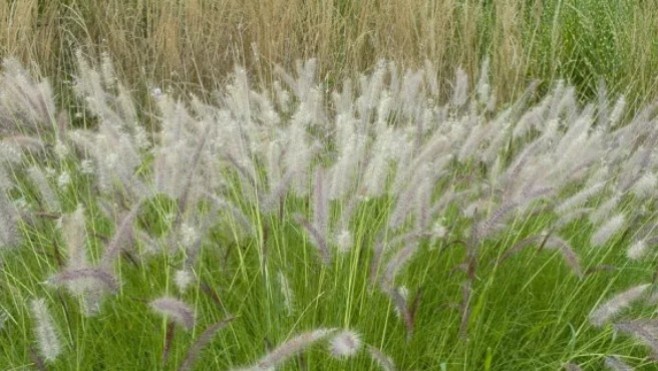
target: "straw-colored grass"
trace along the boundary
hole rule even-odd
[[[630,93],[630,101],[657,96],[658,47],[653,38],[658,22],[658,10],[653,2],[607,2],[591,0],[477,0],[402,0],[392,1],[370,0],[265,0],[148,0],[91,2],[67,0],[22,0],[1,2],[0,7],[0,56],[14,55],[29,63],[36,62],[47,76],[57,76],[64,82],[72,69],[72,51],[80,47],[97,56],[102,50],[113,56],[121,75],[134,84],[167,83],[188,89],[211,88],[238,62],[263,80],[270,81],[272,68],[276,63],[288,69],[299,59],[317,58],[326,82],[342,81],[342,77],[372,68],[379,59],[385,58],[409,67],[422,65],[426,59],[432,62],[441,81],[452,78],[456,66],[461,66],[471,76],[475,75],[484,56],[491,57],[492,83],[501,102],[519,95],[531,79],[542,79],[547,87],[557,77],[571,79],[583,95],[591,97],[602,77],[614,91]]]

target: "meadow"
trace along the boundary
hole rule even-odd
[[[658,14],[652,2],[546,1],[217,1],[108,1],[91,6],[89,2],[20,0],[0,4],[0,160],[0,368],[52,370],[535,370],[658,369],[658,340],[656,268],[658,159],[654,150],[658,140],[655,76],[658,46],[652,37]]]

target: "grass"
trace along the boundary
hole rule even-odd
[[[578,280],[555,252],[525,251],[503,262],[499,262],[504,246],[519,238],[516,231],[500,237],[502,243],[483,245],[481,278],[475,285],[468,339],[460,339],[458,332],[462,274],[453,269],[463,258],[463,251],[442,246],[425,246],[408,268],[404,280],[411,289],[410,296],[420,296],[413,338],[407,342],[405,331],[386,296],[368,288],[367,258],[359,257],[368,251],[356,249],[330,267],[321,267],[314,250],[290,224],[272,219],[272,228],[267,266],[260,270],[258,245],[256,241],[228,242],[218,236],[211,243],[234,251],[208,246],[198,264],[198,284],[181,297],[194,305],[199,317],[198,331],[232,313],[237,317],[228,329],[220,333],[203,354],[197,367],[226,369],[232,366],[247,364],[260,357],[271,346],[300,331],[321,325],[359,329],[364,341],[386,350],[400,369],[423,369],[445,364],[448,369],[507,369],[511,368],[556,369],[568,360],[597,365],[605,354],[622,354],[642,360],[644,354],[627,341],[612,341],[609,332],[593,329],[587,322],[587,314],[602,298],[636,281],[645,281],[653,274],[648,266],[619,266],[620,272],[599,272]],[[89,318],[80,313],[77,302],[61,292],[40,285],[57,269],[52,258],[54,241],[48,241],[49,233],[41,230],[22,252],[8,258],[3,275],[3,309],[12,316],[6,325],[1,364],[17,366],[29,364],[32,330],[24,300],[30,297],[45,297],[63,333],[64,353],[52,366],[58,369],[84,369],[98,367],[129,369],[162,367],[162,356],[167,324],[148,308],[148,299],[157,293],[174,292],[172,278],[176,257],[157,254],[138,267],[124,259],[118,269],[124,285],[116,298],[108,299],[98,317]],[[303,364],[330,369],[372,369],[374,363],[363,354],[348,361],[327,360],[326,352],[317,349],[288,364],[294,370]],[[173,369],[182,362],[195,334],[177,330],[165,368]],[[583,257],[585,267],[615,263],[624,257],[613,254],[623,246],[623,239],[606,249]],[[295,295],[293,313],[287,313],[276,277],[277,270],[285,274]],[[357,215],[356,231],[377,224],[377,204],[363,208]],[[544,221],[538,220],[526,228],[536,230]],[[356,241],[373,239],[365,231]]]
[[[243,65],[262,82],[272,82],[275,64],[290,70],[298,59],[318,58],[321,74],[329,84],[338,83],[360,71],[372,70],[380,59],[385,58],[407,67],[420,67],[427,59],[433,63],[440,81],[451,79],[456,67],[462,66],[470,76],[476,76],[484,56],[490,56],[492,85],[501,103],[517,98],[533,78],[542,80],[547,90],[556,78],[567,79],[576,86],[583,98],[593,99],[599,79],[603,79],[615,94],[625,93],[634,107],[639,107],[656,97],[657,45],[651,35],[656,26],[656,8],[653,2],[603,2],[592,0],[529,1],[525,0],[493,1],[453,0],[408,2],[330,0],[315,2],[275,0],[267,3],[232,1],[107,1],[100,5],[70,0],[42,1],[5,1],[0,7],[0,22],[4,31],[0,36],[0,56],[17,56],[25,63],[34,63],[44,75],[56,78],[57,86],[64,87],[75,69],[75,50],[82,48],[90,55],[98,56],[103,52],[112,55],[121,77],[133,87],[145,91],[149,83],[185,91],[208,92],[228,75],[236,63]]]
[[[16,56],[3,62],[0,86],[0,369],[163,369],[418,370],[601,369],[614,358],[640,369],[655,369],[655,253],[656,147],[655,110],[656,43],[651,37],[658,13],[653,2],[551,1],[268,1],[109,1],[93,5],[73,0],[25,0],[0,3],[0,56]]]
[[[2,85],[18,94],[3,97],[4,118],[26,121],[25,111],[35,113],[24,127],[5,126],[5,168],[12,173],[3,186],[11,201],[3,210],[19,228],[20,248],[5,250],[0,301],[7,318],[2,330],[0,364],[18,368],[88,369],[97,367],[175,369],[186,363],[190,349],[200,349],[195,365],[200,369],[231,369],[257,362],[284,368],[371,369],[379,367],[374,357],[356,347],[356,356],[332,358],[326,346],[310,343],[311,337],[332,337],[336,329],[355,330],[360,340],[390,358],[398,369],[555,369],[570,363],[597,369],[611,354],[637,366],[650,364],[646,351],[633,340],[612,334],[619,314],[597,327],[590,323],[590,312],[627,287],[653,280],[652,258],[630,262],[624,255],[634,240],[651,238],[655,214],[636,206],[653,203],[653,191],[638,184],[655,166],[641,142],[651,140],[650,116],[639,117],[618,130],[611,102],[600,100],[595,110],[579,108],[573,91],[559,84],[536,106],[519,101],[500,113],[489,111],[486,75],[473,94],[461,99],[465,81],[457,77],[454,97],[444,104],[439,90],[432,90],[432,75],[405,75],[398,87],[396,66],[383,66],[353,91],[334,92],[332,112],[326,110],[328,97],[314,90],[312,61],[305,64],[298,75],[281,75],[288,85],[272,97],[252,89],[239,69],[214,103],[191,99],[183,104],[162,93],[151,97],[158,125],[145,134],[128,92],[118,84],[107,61],[97,70],[81,56],[74,88],[91,122],[86,129],[75,129],[58,114],[47,89],[12,62],[6,62]],[[34,329],[49,320],[35,318],[30,309],[36,298],[43,298],[59,340],[42,339]],[[570,218],[572,209],[593,217],[608,199],[621,200],[601,221]],[[622,230],[603,233],[608,217],[623,215]],[[560,200],[592,187],[588,199],[565,206]],[[624,319],[652,314],[636,304]],[[220,329],[207,334],[202,346],[194,343],[215,323]],[[605,187],[592,186],[603,179]]]

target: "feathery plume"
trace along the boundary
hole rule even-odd
[[[172,297],[164,296],[150,302],[150,307],[155,311],[164,316],[170,317],[174,322],[180,325],[187,330],[193,329],[195,321],[194,311],[185,303]]]
[[[386,247],[385,243],[380,235],[376,240],[373,249],[373,256],[371,260],[369,276],[370,284],[373,286],[377,284],[378,273],[382,256]]]
[[[0,194],[4,194],[14,187],[14,182],[13,177],[11,177],[6,167],[0,163]],[[0,143],[0,159],[5,159],[3,158],[2,147],[3,147]]]
[[[654,356],[658,353],[658,320],[651,319],[649,320],[632,320],[614,324],[614,329],[620,331],[624,332],[640,340],[651,349]]]
[[[617,206],[621,199],[621,195],[615,195],[603,203],[595,210],[589,214],[589,221],[593,224],[599,224],[603,222],[603,220],[607,218]]]
[[[638,260],[645,256],[648,248],[647,240],[643,239],[639,239],[632,244],[626,251],[626,256],[631,260]]]
[[[351,249],[353,244],[353,240],[352,235],[348,229],[342,229],[335,238],[335,242],[338,249],[338,252],[344,254],[348,253]]]
[[[555,210],[558,214],[563,215],[568,212],[581,206],[587,202],[590,198],[600,192],[605,186],[607,182],[603,181],[589,187],[588,187],[573,195],[558,205]]]
[[[384,371],[395,371],[396,369],[394,364],[391,358],[383,353],[378,349],[368,344],[368,351],[371,357],[380,367]]]
[[[268,214],[274,212],[279,204],[284,198],[289,188],[294,175],[293,171],[287,171],[283,176],[274,186],[270,188],[270,192],[267,196],[263,197],[259,204],[262,213]]]
[[[625,223],[625,219],[624,214],[620,213],[612,217],[595,231],[591,238],[591,244],[594,246],[601,246],[604,244],[623,227]]]
[[[283,162],[285,166],[285,170],[293,172],[295,175],[291,180],[291,187],[294,192],[302,196],[307,194],[308,173],[315,150],[313,146],[308,143],[307,134],[305,125],[294,118],[292,124],[288,129],[288,145],[283,157]]]
[[[185,250],[189,250],[195,243],[200,237],[199,231],[191,224],[187,222],[181,222],[177,232],[179,236],[179,240],[182,246]]]
[[[640,199],[644,199],[650,197],[655,191],[656,187],[658,184],[658,177],[652,172],[648,172],[643,175],[632,185],[630,189],[633,194]]]
[[[40,154],[44,152],[46,148],[46,144],[41,140],[37,138],[19,134],[5,137],[1,141],[3,145],[14,148],[19,152],[21,152],[17,150],[20,149],[30,154],[35,155]]]
[[[493,128],[488,126],[474,126],[470,132],[467,138],[462,145],[458,154],[457,159],[462,163],[464,163],[470,159],[478,150],[483,141],[487,138],[492,136],[492,132]]]
[[[396,312],[403,321],[407,335],[407,340],[409,340],[413,334],[414,328],[414,321],[413,314],[411,311],[407,302],[407,297],[406,288],[402,287],[397,288],[393,287],[385,291],[385,293],[388,294],[395,307]]]
[[[329,199],[327,190],[325,188],[325,173],[324,169],[319,168],[316,170],[313,197],[313,225],[315,229],[322,237],[326,242],[329,228]]]
[[[33,183],[39,191],[43,205],[47,211],[52,212],[59,212],[61,208],[58,197],[55,192],[50,185],[45,175],[40,168],[33,166],[28,169],[28,175]]]
[[[345,330],[333,336],[330,342],[330,352],[334,357],[339,358],[352,357],[360,350],[361,346],[361,341],[360,337],[356,332],[349,330]]]
[[[15,205],[4,191],[0,189],[0,247],[5,248],[14,247],[20,243],[20,237],[18,229],[18,222],[20,217]]]
[[[506,250],[502,255],[498,261],[492,261],[492,263],[502,262],[517,254],[522,251],[528,247],[536,244],[540,244],[546,240],[546,236],[540,235],[536,235],[538,236],[533,236],[522,239],[517,242]]]
[[[174,278],[174,282],[180,293],[184,293],[187,289],[193,280],[193,275],[189,270],[185,269],[180,269],[175,272]]]
[[[4,107],[7,112],[0,113],[0,121],[2,134],[21,133],[26,129],[40,137],[42,132],[52,128],[52,123],[55,119],[56,113],[55,103],[51,87],[47,80],[35,81],[15,58],[5,58],[2,64],[3,70],[1,78],[5,94],[0,94],[0,105]]]
[[[303,227],[311,238],[312,243],[317,249],[319,254],[322,261],[325,265],[329,265],[331,263],[332,257],[331,253],[327,245],[327,242],[318,230],[305,218],[301,215],[297,214],[294,217],[295,221]]]
[[[68,269],[76,269],[85,268],[89,265],[86,253],[86,246],[87,236],[85,227],[84,210],[83,205],[79,205],[74,213],[63,215],[61,219],[61,230],[68,249]]]
[[[264,370],[273,369],[283,363],[291,357],[301,352],[315,343],[324,339],[335,331],[335,329],[326,329],[322,328],[300,334],[285,342],[277,347],[265,356],[249,369],[256,370]]]
[[[561,215],[556,223],[555,223],[553,228],[556,230],[560,230],[565,226],[575,220],[579,221],[584,219],[586,215],[590,214],[594,209],[582,207],[580,208],[574,209],[565,213]]]
[[[129,245],[133,243],[134,235],[133,227],[134,221],[138,214],[141,205],[141,201],[135,203],[132,209],[124,216],[115,233],[105,250],[101,258],[100,265],[101,268],[108,271],[110,271],[115,260],[119,255],[122,249],[126,249]]]
[[[642,284],[630,288],[622,292],[617,294],[594,310],[589,316],[590,321],[593,325],[598,327],[603,325],[639,299],[642,298],[646,291],[650,286],[650,284]]]
[[[429,206],[432,204],[432,193],[435,186],[435,182],[429,169],[426,169],[422,177],[416,190],[414,208],[416,212],[415,225],[416,223],[416,230],[424,230],[428,229],[431,217]]]
[[[388,175],[390,172],[390,162],[392,162],[393,152],[396,148],[396,142],[400,142],[395,137],[395,132],[393,128],[385,127],[378,131],[377,136],[371,150],[369,161],[363,175],[362,185],[367,197],[380,197],[384,191]]]
[[[424,233],[412,232],[397,236],[386,243],[381,235],[377,237],[373,251],[373,255],[370,267],[370,279],[372,284],[375,284],[382,257],[385,251],[392,246],[407,246],[398,251],[397,254],[390,259],[387,269],[391,269],[388,274],[393,274],[393,277],[389,277],[381,280],[384,290],[392,286],[396,272],[403,267],[407,260],[411,258],[415,251],[409,251],[415,249],[418,245],[420,238],[427,237],[431,237],[431,233]]]
[[[409,184],[409,186],[397,193],[395,207],[389,217],[388,226],[394,230],[400,228],[408,217],[410,211],[416,203],[415,201],[420,184]]]
[[[211,198],[211,199],[219,209],[222,209],[229,213],[231,220],[236,222],[247,235],[255,235],[256,230],[252,223],[247,216],[243,213],[241,209],[233,203],[217,195],[206,193],[205,194]]]
[[[394,283],[395,277],[399,271],[413,256],[417,251],[419,246],[418,242],[412,242],[397,252],[390,260],[386,268],[381,280],[382,286],[385,291],[391,289]]]
[[[114,276],[107,272],[97,268],[83,268],[79,269],[68,269],[54,275],[49,279],[50,283],[57,285],[66,284],[69,289],[75,294],[80,295],[87,291],[100,291],[115,292],[119,289],[119,284]]]
[[[278,279],[281,291],[283,298],[284,307],[287,309],[288,315],[292,315],[294,311],[294,294],[291,288],[288,280],[282,271],[278,271]]]
[[[204,332],[200,334],[189,349],[186,357],[179,369],[181,371],[191,371],[196,360],[203,349],[212,340],[216,333],[226,327],[229,323],[235,319],[234,317],[229,317],[210,326],[204,330]]]
[[[509,214],[520,206],[519,202],[514,202],[510,201],[504,203],[497,209],[493,212],[489,218],[478,223],[473,226],[473,237],[475,241],[481,241],[489,235],[498,228],[499,223],[503,221]]]
[[[614,371],[632,371],[635,369],[621,360],[619,357],[615,356],[607,356],[609,357],[605,357],[604,364],[609,370]]]
[[[625,111],[626,105],[626,101],[625,96],[621,95],[618,99],[614,106],[612,111],[609,116],[609,120],[608,127],[612,128],[616,127],[621,120]]]
[[[35,330],[39,351],[46,361],[52,362],[58,357],[62,350],[62,347],[59,336],[55,327],[53,319],[49,312],[44,299],[40,298],[38,299],[33,299],[31,303],[32,310],[35,321]]]
[[[544,247],[548,249],[555,249],[559,251],[567,264],[577,276],[581,277],[583,276],[583,272],[578,255],[568,242],[557,236],[551,235],[546,239],[544,243]]]
[[[365,154],[366,142],[367,140],[364,135],[358,133],[353,122],[339,124],[348,127],[340,131],[346,131],[340,135],[344,138],[339,138],[340,153],[338,159],[332,168],[332,179],[330,184],[329,197],[332,200],[341,198],[350,190],[355,181],[359,165],[361,165]]]

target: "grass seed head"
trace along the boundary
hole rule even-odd
[[[62,351],[62,347],[59,336],[55,327],[54,321],[48,310],[45,300],[41,298],[32,300],[31,307],[35,322],[35,330],[38,348],[41,354],[46,361],[52,362],[59,356]]]
[[[191,330],[195,324],[195,318],[194,311],[185,303],[172,297],[165,296],[151,301],[150,306],[153,310],[162,315],[170,317],[174,322],[180,325],[187,330]]]
[[[339,358],[352,357],[360,350],[361,346],[361,341],[360,337],[356,332],[348,330],[344,330],[339,333],[332,338],[330,342],[330,352],[334,357]]]

